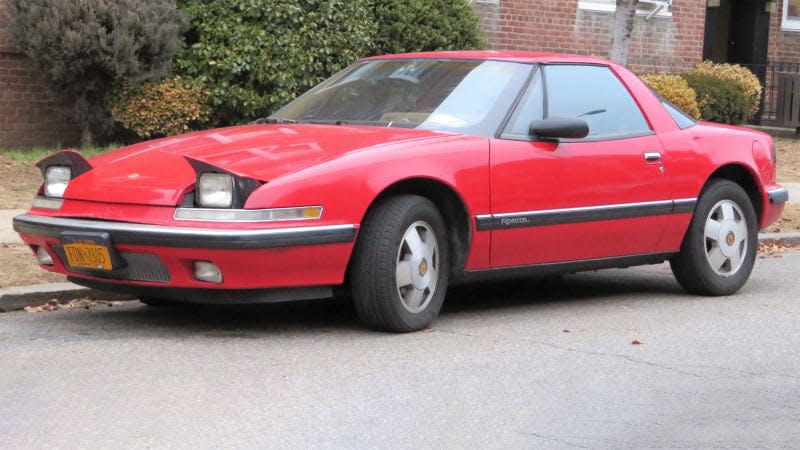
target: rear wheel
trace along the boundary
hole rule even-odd
[[[384,331],[405,332],[414,331],[427,327],[437,316],[442,305],[447,287],[449,272],[448,241],[444,235],[445,227],[443,218],[433,203],[424,197],[413,195],[404,195],[389,198],[373,210],[364,221],[355,250],[351,276],[353,302],[359,318],[370,327]]]
[[[679,283],[690,293],[702,295],[730,295],[739,290],[748,279],[755,262],[757,247],[757,222],[753,205],[744,190],[737,184],[727,180],[713,180],[702,193],[679,254],[671,262],[672,271]]]

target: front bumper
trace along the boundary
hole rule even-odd
[[[238,289],[271,289],[338,285],[342,283],[357,232],[356,225],[336,225],[242,230],[142,224],[115,221],[78,219],[24,214],[13,218],[13,227],[33,250],[42,246],[50,255],[55,263],[42,268],[65,274],[78,283],[102,283],[111,287],[126,287],[127,292],[136,292],[136,287],[227,290]],[[74,231],[104,232],[109,234],[113,247],[127,263],[124,268],[111,271],[98,271],[72,268],[67,265],[60,239],[61,233]],[[211,261],[219,267],[223,276],[223,282],[218,284],[195,279],[193,265],[195,261]]]
[[[351,242],[355,239],[356,229],[354,225],[316,226],[257,230],[242,230],[165,226],[106,221],[75,219],[23,214],[13,218],[13,229],[19,233],[58,238],[63,231],[85,231],[108,232],[114,243],[174,247],[209,248],[242,249],[265,248]]]

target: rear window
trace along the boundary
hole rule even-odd
[[[666,110],[681,129],[685,129],[694,126],[697,122],[692,117],[664,98],[660,98],[662,104]]]

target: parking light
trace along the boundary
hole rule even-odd
[[[54,263],[53,259],[43,246],[39,246],[36,250],[36,255],[38,263],[42,265],[53,265]]]
[[[223,279],[220,269],[213,263],[209,261],[198,261],[193,262],[194,270],[194,275],[197,280],[213,283],[222,283]]]

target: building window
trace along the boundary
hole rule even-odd
[[[800,0],[784,0],[783,5],[783,13],[781,29],[784,30],[800,31]]]
[[[640,0],[637,9],[637,15],[642,15],[650,17],[672,17],[671,0]],[[597,11],[614,12],[616,8],[616,0],[578,0],[578,8],[584,10]],[[800,5],[800,0],[797,1]]]

